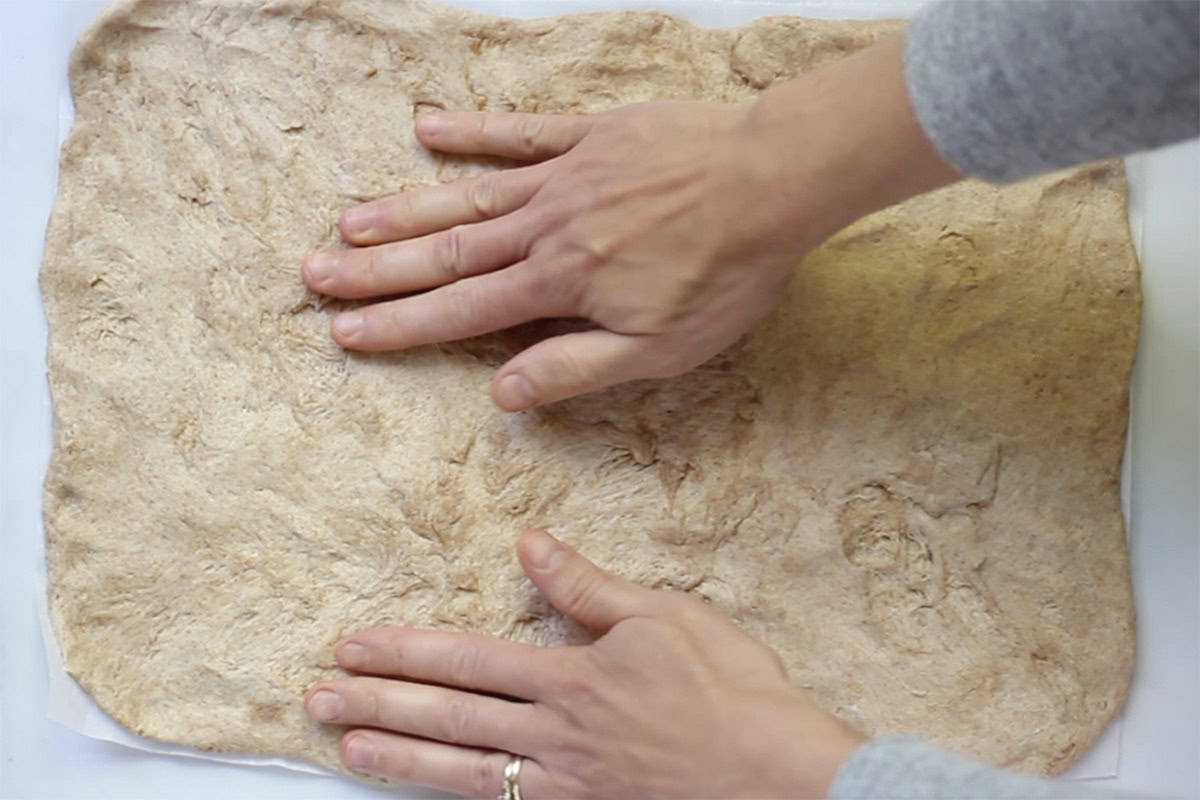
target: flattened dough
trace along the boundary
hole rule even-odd
[[[520,574],[511,547],[524,526],[545,525],[601,564],[649,586],[694,591],[774,647],[822,704],[868,733],[909,731],[997,764],[1056,773],[1084,750],[1123,702],[1133,658],[1133,618],[1117,483],[1140,298],[1119,164],[1099,164],[999,189],[969,182],[861,220],[805,260],[779,310],[732,350],[678,380],[636,383],[525,414],[500,413],[486,394],[492,369],[550,323],[461,343],[378,356],[345,353],[328,338],[330,304],[306,291],[297,274],[304,254],[335,242],[337,213],[361,200],[494,167],[428,154],[411,136],[414,114],[433,107],[587,112],[656,97],[747,101],[761,88],[866,45],[898,24],[769,18],[735,30],[705,30],[664,14],[632,11],[517,22],[406,2],[200,2],[118,3],[81,40],[71,70],[78,117],[66,146],[42,278],[51,331],[50,374],[58,421],[45,499],[53,614],[69,670],[112,716],[142,735],[218,750],[283,753],[337,768],[336,732],[307,722],[299,698],[310,683],[334,674],[331,646],[345,632],[384,621],[469,630],[549,644],[588,636],[549,611]]]

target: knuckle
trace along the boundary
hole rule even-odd
[[[490,114],[484,113],[476,116],[474,123],[476,139],[481,142],[486,141],[490,138],[490,124],[492,117]]]
[[[532,115],[521,118],[516,127],[517,141],[522,152],[533,157],[539,152],[545,124],[544,118],[539,115]]]
[[[481,660],[481,654],[478,646],[473,643],[464,641],[456,646],[449,659],[448,668],[448,677],[454,686],[473,686],[478,676]]]
[[[361,310],[364,319],[362,336],[378,341],[397,343],[410,339],[414,332],[410,326],[402,304],[398,303],[385,303],[364,306]]]
[[[414,218],[419,209],[414,200],[414,191],[406,191],[394,196],[388,216],[388,221],[395,227],[399,227],[402,232],[406,222]]]
[[[559,699],[568,701],[573,707],[589,706],[594,704],[597,692],[596,678],[595,671],[589,669],[562,679],[557,687]]]
[[[461,226],[456,226],[439,234],[434,240],[434,264],[442,273],[444,279],[448,282],[458,281],[468,273],[463,258],[463,230]]]
[[[368,725],[378,725],[382,723],[384,714],[380,694],[369,685],[355,685],[352,693],[359,696],[357,705],[361,708],[361,720]]]
[[[587,268],[593,270],[612,261],[620,249],[619,239],[612,235],[591,233],[577,234],[567,241],[567,246],[576,260]]]
[[[381,267],[377,248],[370,247],[354,253],[352,257],[345,259],[347,269],[345,277],[348,288],[362,290],[376,284],[379,280]]]
[[[488,173],[468,183],[466,187],[466,199],[470,210],[476,218],[485,219],[490,219],[498,214],[498,190],[496,173]]]
[[[444,728],[442,732],[444,741],[455,743],[465,743],[470,741],[470,735],[474,727],[476,716],[476,706],[467,699],[462,697],[457,697],[448,701],[445,708]]]
[[[536,299],[538,305],[550,315],[559,316],[574,316],[579,307],[579,299],[583,290],[581,282],[573,277],[571,265],[552,259],[539,259],[536,263],[530,262],[525,265],[521,276],[519,291],[525,296]]]

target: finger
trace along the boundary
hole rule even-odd
[[[340,221],[341,232],[346,241],[356,245],[370,245],[423,235],[454,226],[500,217],[524,205],[540,187],[545,173],[532,167],[484,174],[470,179],[415,189],[352,207],[344,212]]]
[[[526,161],[540,161],[561,155],[579,142],[592,126],[592,118],[580,115],[553,115],[512,112],[440,112],[423,114],[416,122],[416,133],[419,140],[432,149],[452,153],[493,155]]]
[[[428,289],[511,264],[526,256],[531,235],[527,221],[521,219],[518,214],[470,225],[462,225],[414,239],[355,249],[331,250],[313,254],[304,262],[303,273],[307,285],[316,292],[342,298],[363,298]]]
[[[601,569],[542,530],[529,530],[518,540],[518,556],[526,573],[538,588],[558,610],[587,626],[605,631],[624,619],[639,616],[656,616],[657,610],[656,593]]]
[[[310,717],[319,722],[378,728],[449,743],[495,748],[510,747],[525,750],[544,738],[545,727],[551,723],[542,707],[444,687],[376,677],[354,677],[315,685],[306,695],[306,708]]]
[[[385,626],[355,633],[343,640],[336,649],[337,662],[347,670],[378,675],[396,676],[466,689],[491,692],[529,700],[537,699],[546,683],[562,669],[559,652],[475,634]]]
[[[521,352],[498,370],[492,381],[492,396],[497,405],[508,411],[517,411],[586,393],[633,379],[657,376],[656,369],[659,358],[653,355],[647,347],[646,337],[618,334],[603,330],[590,330],[557,336],[542,341]]]
[[[371,351],[404,349],[419,345],[460,339],[506,328],[541,317],[564,316],[565,296],[559,298],[532,262],[524,261],[500,271],[464,279],[417,296],[367,306],[337,315],[332,324],[332,337],[345,348]]]
[[[347,732],[342,738],[340,752],[342,760],[352,769],[403,783],[414,783],[478,798],[493,798],[499,796],[504,784],[504,770],[511,757],[507,752],[464,747],[423,740],[382,731],[357,729]],[[558,796],[552,781],[538,762],[527,758],[522,763],[518,782],[524,796],[534,798]]]

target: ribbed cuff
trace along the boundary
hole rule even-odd
[[[1108,792],[1093,784],[1048,780],[996,769],[909,737],[887,736],[871,740],[862,746],[843,764],[830,789],[829,800],[968,800],[975,797],[984,800],[1048,800],[1052,799],[1105,800],[1130,796]]]

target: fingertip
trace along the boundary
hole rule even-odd
[[[418,117],[415,122],[415,132],[418,138],[424,142],[427,139],[434,139],[446,129],[447,125],[447,118],[442,114],[438,112],[428,112]]]
[[[518,556],[527,574],[534,572],[552,572],[560,566],[570,551],[560,542],[543,529],[536,528],[525,531],[518,541]]]
[[[313,695],[325,687],[325,683],[317,683],[307,689],[303,697],[303,702],[306,708],[307,708],[310,701]]]
[[[331,334],[335,341],[344,347],[354,347],[361,335],[364,324],[364,314],[360,311],[355,310],[341,313],[335,316],[331,324]]]
[[[345,210],[339,219],[339,229],[344,240],[352,244],[362,244],[368,241],[375,222],[376,212],[371,203],[364,203]]]
[[[492,390],[493,400],[503,410],[513,412],[525,410],[538,404],[538,395],[531,382],[521,373],[514,372],[506,375],[500,375],[495,379]]]
[[[357,670],[366,666],[369,658],[369,648],[361,642],[353,640],[345,640],[338,645],[335,650],[335,657],[339,665],[346,669]]]
[[[352,730],[343,735],[340,745],[340,754],[345,764],[353,768],[368,770],[374,767],[377,759],[377,750],[371,736],[363,730]]]
[[[314,291],[322,293],[327,293],[332,284],[336,268],[335,258],[331,253],[322,251],[310,254],[303,262],[301,270],[302,278],[308,287]]]
[[[310,690],[306,697],[305,706],[306,712],[311,719],[320,722],[332,722],[336,720],[342,715],[344,708],[344,702],[340,695],[329,685],[320,685]]]
[[[551,536],[546,529],[538,527],[531,527],[524,530],[521,534],[518,540],[518,547],[523,548],[526,542],[537,538],[541,536]]]

